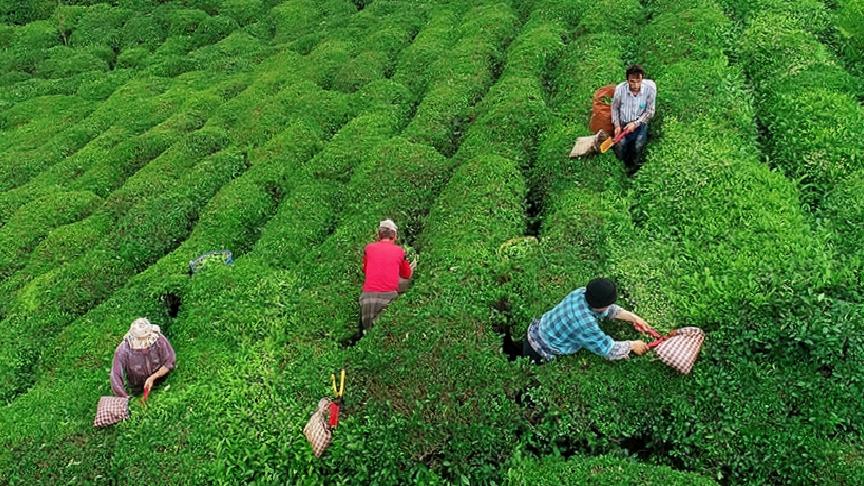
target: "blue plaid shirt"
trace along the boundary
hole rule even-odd
[[[539,338],[558,355],[573,354],[583,348],[602,356],[607,356],[612,349],[614,341],[600,329],[598,323],[600,319],[610,319],[615,317],[621,308],[614,304],[609,306],[604,312],[599,313],[592,310],[585,299],[585,287],[576,290],[567,295],[559,304],[542,316],[539,327]]]

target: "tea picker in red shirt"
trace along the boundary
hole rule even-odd
[[[402,292],[406,291],[416,265],[416,261],[409,263],[406,257],[404,249],[396,244],[398,228],[392,220],[388,219],[380,222],[378,230],[378,240],[365,246],[362,264],[362,268],[365,275],[365,279],[359,299],[361,314],[361,333],[365,334],[373,325],[379,314]]]

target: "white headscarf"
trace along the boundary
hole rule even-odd
[[[142,317],[134,320],[127,333],[124,338],[132,349],[145,349],[150,347],[157,341],[161,331],[158,325],[151,324],[148,319]]]

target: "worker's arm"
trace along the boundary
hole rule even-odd
[[[650,327],[644,319],[634,313],[623,309],[619,309],[616,314],[609,316],[612,318],[626,321],[632,323],[637,330],[640,330],[640,327],[644,328],[648,328]]]
[[[603,332],[596,323],[585,326],[581,336],[581,345],[591,352],[600,356],[607,357],[613,349],[615,341]]]
[[[400,269],[399,276],[404,279],[410,279],[412,275],[413,268],[407,259],[403,258],[400,263]]]
[[[156,346],[161,359],[162,365],[158,370],[149,376],[145,382],[144,387],[147,390],[151,389],[156,380],[166,375],[174,368],[176,361],[176,355],[168,340],[163,336],[159,336]]]
[[[646,124],[653,118],[655,113],[656,95],[656,88],[652,87],[646,98],[646,111],[636,120],[641,124]]]
[[[631,351],[638,355],[642,355],[648,351],[647,344],[640,340],[633,341],[615,341],[609,353],[604,358],[611,361],[630,358],[629,357],[630,350]]]
[[[155,381],[164,376],[170,371],[167,367],[163,366],[147,378],[144,385],[144,390],[151,390],[153,385]]]

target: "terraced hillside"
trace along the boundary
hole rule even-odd
[[[405,0],[33,0],[0,2],[0,329],[0,484],[68,483],[211,484],[615,484],[864,483],[864,276],[864,92],[860,85],[864,2],[768,0],[515,0],[414,2]],[[692,324],[707,331],[706,344],[691,376],[680,376],[649,356],[611,363],[584,351],[539,367],[502,354],[502,334],[523,335],[531,319],[598,274],[617,280],[624,304],[662,331]],[[599,86],[620,81],[629,63],[642,63],[660,91],[645,167],[630,179],[612,154],[573,160],[566,157],[575,138],[586,133],[592,92]],[[144,407],[133,399],[131,420],[105,430],[92,427],[96,402],[111,391],[108,375],[115,347],[138,315],[158,323],[177,351],[177,367]],[[401,243],[416,248],[421,260],[413,287],[387,308],[367,337],[348,345],[357,325],[361,251],[385,217],[398,221]],[[347,369],[346,404],[332,447],[317,460],[301,432],[319,399],[328,394],[331,371]],[[188,261],[212,249],[232,251],[235,263],[188,274]],[[638,339],[632,328],[616,322],[605,329],[617,339]]]

